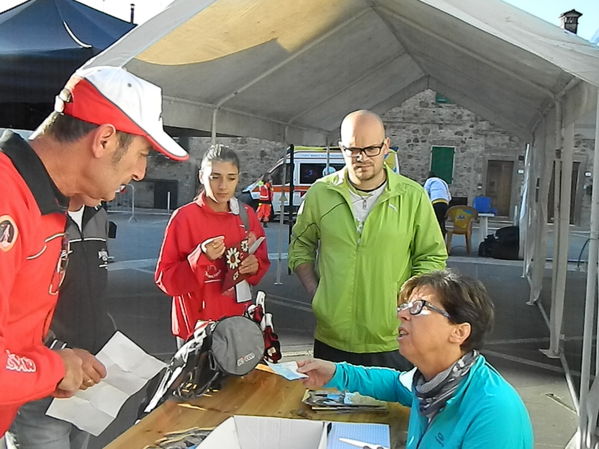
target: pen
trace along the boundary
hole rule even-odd
[[[366,449],[389,449],[380,445],[368,443],[362,441],[345,438],[339,438],[339,441],[352,445],[359,448]]]

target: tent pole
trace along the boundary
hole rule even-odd
[[[558,233],[557,243],[558,247],[557,258],[554,257],[554,265],[556,265],[555,293],[550,316],[551,324],[550,343],[550,347],[546,354],[549,357],[559,357],[561,351],[560,344],[561,339],[566,285],[568,256],[569,225],[571,204],[570,205],[572,172],[572,166],[574,139],[574,125],[573,123],[566,126],[564,134],[564,142],[562,154],[559,208],[559,228],[554,232]]]
[[[538,182],[538,195],[536,199],[535,210],[534,239],[533,262],[531,280],[531,289],[528,304],[531,305],[539,300],[545,267],[546,251],[546,246],[547,242],[546,235],[548,227],[547,224],[547,207],[549,187],[553,160],[551,144],[548,138],[547,124],[543,127],[542,142],[540,145],[543,149],[542,156],[542,160],[539,164],[539,172],[535,177],[535,186]]]
[[[556,355],[560,354],[562,350],[560,346],[563,324],[563,319],[565,300],[565,294],[567,275],[570,222],[570,216],[572,205],[571,199],[572,183],[572,175],[574,144],[574,123],[571,123],[562,129],[564,130],[562,149],[561,184],[560,208],[559,245],[560,245],[556,286],[556,301],[555,320],[554,324],[555,328],[554,342],[555,346],[552,347]]]
[[[211,136],[211,145],[216,145],[216,131],[217,119],[218,107],[215,107],[212,114]]]
[[[284,134],[285,150],[283,156],[282,190],[280,198],[279,221],[280,225],[277,234],[277,257],[276,276],[274,285],[282,285],[281,276],[282,252],[283,240],[284,210],[286,199],[285,187],[287,182],[287,155],[289,146],[288,139],[288,134],[289,126],[284,127]],[[294,151],[293,147],[290,151]]]
[[[565,288],[565,272],[562,265],[564,247],[563,243],[564,233],[564,216],[569,222],[569,190],[565,184],[566,176],[565,158],[567,152],[563,151],[562,128],[563,116],[562,118],[561,100],[556,100],[555,147],[554,184],[554,242],[552,272],[552,297],[550,313],[550,345],[548,350],[544,351],[545,355],[551,358],[559,358],[559,346],[561,330],[561,321],[563,314],[563,299]],[[564,199],[565,190],[568,190],[568,197]],[[567,265],[567,247],[565,253]],[[566,232],[568,227],[566,222]]]
[[[593,164],[593,173],[590,228],[589,257],[587,269],[587,277],[585,303],[582,350],[581,375],[579,399],[579,414],[578,431],[580,446],[583,448],[584,436],[588,430],[586,426],[595,426],[596,423],[587,423],[587,398],[590,387],[591,365],[591,355],[593,343],[594,320],[595,312],[598,269],[599,210],[599,92],[598,90],[595,132],[595,140]],[[591,404],[595,408],[599,407],[599,404]],[[595,366],[595,376],[599,371]]]
[[[520,233],[520,241],[519,250],[524,262],[521,277],[525,278],[530,264],[528,238],[530,232],[532,201],[531,192],[534,192],[534,187],[532,181],[534,177],[531,171],[533,165],[532,148],[531,144],[527,142],[525,156],[525,176],[523,184],[523,189],[520,196],[521,200],[520,212],[518,222]]]

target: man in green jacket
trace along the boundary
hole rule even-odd
[[[298,213],[289,251],[289,264],[311,297],[316,320],[314,356],[327,360],[369,366],[384,366],[405,370],[411,366],[398,352],[396,306],[398,293],[403,283],[411,276],[444,268],[447,257],[444,241],[431,204],[423,188],[417,183],[391,171],[384,163],[390,144],[380,117],[370,111],[360,110],[349,114],[342,122],[340,144],[346,164],[344,169],[318,180],[308,191]]]

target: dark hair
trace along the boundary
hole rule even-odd
[[[201,170],[205,168],[209,164],[215,161],[226,162],[231,162],[239,171],[240,167],[239,159],[237,155],[233,150],[226,146],[219,144],[215,144],[217,145],[212,145],[209,149],[204,155],[201,162]]]
[[[89,133],[96,129],[99,125],[91,123],[57,112],[52,112],[39,127],[39,133],[51,136],[58,141],[65,143],[77,141]],[[117,136],[119,140],[119,147],[127,149],[135,135],[126,133],[117,130]]]
[[[494,317],[494,306],[484,285],[479,281],[450,270],[442,270],[414,276],[404,283],[400,292],[400,303],[406,302],[415,289],[427,286],[434,290],[442,305],[450,316],[450,321],[456,324],[469,323],[471,327],[470,336],[460,345],[463,351],[468,352],[473,349],[482,349],[485,336],[490,333],[493,327]]]

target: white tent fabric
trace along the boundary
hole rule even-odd
[[[339,122],[347,111],[362,107],[382,112],[426,87],[435,89],[482,116],[529,140],[534,128],[562,89],[574,78],[599,86],[599,49],[580,38],[498,0],[427,0],[304,0],[282,4],[274,0],[223,0],[215,1],[177,0],[161,14],[140,26],[92,61],[93,65],[122,65],[161,86],[168,99],[165,105],[165,118],[168,125],[238,135],[248,135],[280,141],[287,135],[289,141],[298,144],[325,144],[335,140]]]
[[[559,355],[566,276],[569,196],[574,124],[597,109],[599,80],[599,47],[499,0],[302,0],[283,2],[275,0],[175,0],[164,12],[133,30],[87,65],[119,65],[161,86],[165,95],[164,118],[166,125],[230,135],[250,136],[298,144],[325,145],[336,141],[339,123],[347,112],[364,107],[382,113],[427,87],[434,90],[522,138],[532,146],[527,190],[526,271],[531,283],[530,304],[540,297],[546,251],[547,200],[552,167],[556,165],[556,222],[554,231],[557,239],[552,290],[550,355]],[[587,424],[584,396],[580,405],[580,429]],[[593,192],[599,191],[599,166],[594,165]],[[596,280],[597,265],[589,266],[589,276]],[[587,292],[587,304],[595,303],[595,292]],[[581,376],[588,382],[590,366],[582,366],[588,371]],[[589,390],[589,384],[580,386],[583,393]],[[591,219],[598,220],[599,206]],[[592,329],[585,328],[587,340]]]

